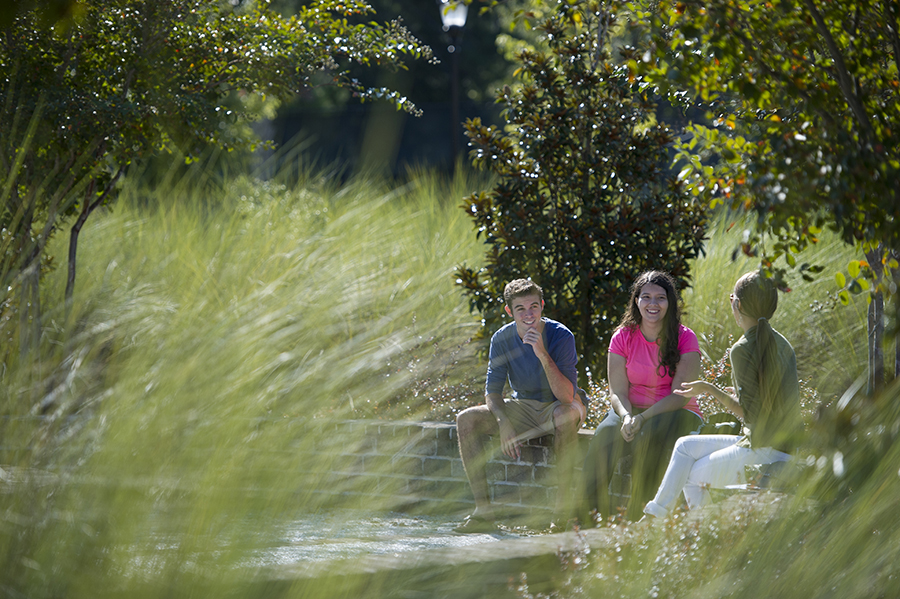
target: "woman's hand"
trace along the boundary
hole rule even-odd
[[[635,416],[629,414],[624,417],[621,429],[621,434],[626,442],[631,442],[639,431],[643,423],[643,418],[641,415]]]
[[[729,387],[723,390],[710,383],[703,381],[684,382],[677,388],[673,388],[673,393],[683,396],[689,397],[699,394],[707,394],[713,397],[724,407],[740,418],[744,417],[742,408],[733,388]]]
[[[678,387],[672,390],[673,393],[686,397],[692,397],[701,394],[707,394],[714,395],[715,386],[707,382],[696,380],[698,381],[684,382]]]

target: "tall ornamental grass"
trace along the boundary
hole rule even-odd
[[[44,281],[44,352],[24,360],[5,350],[6,366],[0,373],[2,500],[0,534],[0,589],[29,596],[92,596],[147,584],[147,593],[192,594],[201,579],[209,597],[232,582],[230,573],[265,536],[267,524],[321,506],[322,474],[339,451],[367,440],[341,437],[329,423],[373,413],[410,384],[412,370],[421,378],[446,367],[429,347],[432,342],[461,349],[453,355],[463,369],[471,358],[467,341],[477,324],[454,287],[452,273],[459,261],[480,259],[458,200],[484,182],[447,181],[423,172],[399,186],[362,178],[343,185],[312,179],[294,188],[242,179],[231,183],[216,197],[198,197],[179,185],[150,190],[130,185],[113,211],[94,219],[82,235],[76,296],[69,315],[61,304],[65,270],[54,270]],[[234,527],[235,520],[259,518],[254,526]],[[428,407],[409,406],[408,418]],[[52,250],[63,254],[62,238]]]
[[[114,209],[91,220],[81,237],[75,299],[69,311],[62,304],[65,269],[53,270],[43,281],[43,342],[41,351],[21,358],[11,345],[17,334],[15,319],[0,322],[0,463],[0,595],[34,597],[161,597],[234,595],[247,578],[247,555],[276,541],[278,524],[329,504],[320,492],[335,484],[322,474],[341,451],[368,441],[343,435],[334,423],[350,418],[452,419],[456,410],[481,400],[485,362],[469,341],[479,326],[451,276],[459,263],[478,264],[483,253],[459,200],[487,183],[465,174],[450,180],[419,171],[400,183],[361,177],[342,184],[304,174],[295,186],[241,179],[199,189],[174,178],[151,190],[129,182]],[[783,299],[775,326],[793,342],[801,361],[801,376],[833,394],[859,373],[864,362],[863,303],[836,310],[827,305],[830,280],[810,284],[798,281]],[[693,262],[693,288],[686,290],[687,324],[697,331],[710,362],[716,362],[737,334],[726,300],[732,284],[752,263],[730,258],[740,227],[713,229],[705,256]],[[774,543],[809,543],[795,563],[809,572],[826,563],[816,561],[816,550],[841,539],[841,532],[855,521],[893,541],[882,503],[896,495],[887,484],[860,489],[876,502],[877,511],[838,512],[809,536],[770,536]],[[703,559],[729,573],[753,545],[729,534],[721,544],[708,534]],[[635,554],[622,565],[646,577],[620,588],[648,593],[655,573],[641,569],[653,555]],[[823,241],[821,259],[841,267],[849,258],[839,242]],[[600,561],[584,589],[606,590],[607,565]],[[793,530],[815,524],[815,512],[802,511]],[[765,571],[769,553],[762,553],[747,574]],[[58,238],[51,253],[65,256],[65,238]],[[798,573],[789,584],[807,584]],[[830,469],[830,456],[816,468]]]

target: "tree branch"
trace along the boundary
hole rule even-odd
[[[853,80],[847,68],[842,55],[821,14],[815,5],[813,0],[805,0],[806,5],[815,22],[819,33],[823,38],[828,48],[835,65],[838,83],[850,108],[856,117],[863,142],[867,144],[872,142],[874,137],[869,117],[854,90]]]
[[[78,239],[82,228],[90,214],[107,200],[112,189],[124,170],[124,166],[120,166],[118,170],[95,200],[91,202],[89,198],[93,193],[95,181],[92,181],[85,195],[85,199],[81,212],[71,230],[69,246],[67,282],[65,292],[65,300],[67,308],[71,304],[73,297],[76,272],[76,263]]]
[[[758,47],[755,41],[747,37],[741,35],[740,40],[746,51],[749,56],[753,56],[755,61],[759,64],[761,69],[766,72],[771,79],[775,81],[781,80],[781,77],[756,51]],[[827,110],[819,111],[822,118],[832,126],[836,124],[833,116]],[[801,96],[812,106],[812,98],[805,90],[797,88],[797,93]],[[749,30],[748,26],[745,30]]]

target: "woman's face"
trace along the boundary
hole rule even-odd
[[[734,317],[736,323],[740,326],[741,322],[740,301],[737,296],[737,289],[736,287],[730,295],[730,299],[733,317]]]
[[[664,288],[656,284],[648,283],[641,288],[636,301],[642,318],[642,324],[648,324],[655,325],[663,322],[668,309],[668,298]]]

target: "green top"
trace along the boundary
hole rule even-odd
[[[799,384],[795,353],[789,342],[779,333],[773,329],[777,354],[778,372],[772,373],[771,382],[774,386],[773,404],[769,410],[764,408],[760,397],[756,335],[757,327],[752,327],[732,347],[730,355],[733,381],[738,399],[744,413],[745,426],[750,430],[749,437],[752,447],[771,447],[786,452],[793,451],[801,425],[799,402]]]

